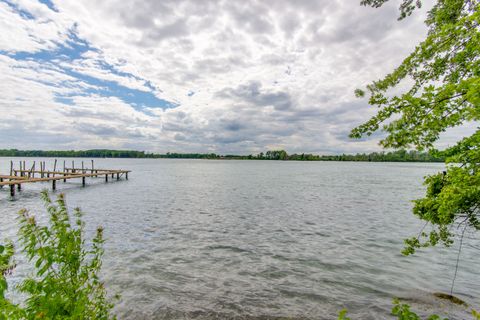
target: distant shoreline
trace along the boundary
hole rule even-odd
[[[381,152],[333,155],[318,155],[302,153],[289,154],[283,150],[277,150],[264,152],[254,155],[221,155],[213,153],[171,153],[161,154],[149,153],[142,151],[101,149],[87,150],[53,151],[35,150],[0,149],[0,157],[38,157],[53,158],[57,157],[80,158],[115,158],[160,159],[193,159],[216,160],[250,160],[281,161],[338,161],[361,162],[418,162],[435,163],[444,162],[444,158],[440,156],[424,152],[400,150],[388,152]]]

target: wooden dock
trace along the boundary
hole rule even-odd
[[[63,170],[57,170],[57,161],[56,159],[52,170],[46,169],[46,162],[39,162],[39,170],[36,166],[36,160],[30,168],[31,169],[26,169],[26,161],[19,161],[19,165],[17,169],[13,166],[15,162],[11,161],[10,166],[10,173],[6,175],[0,174],[0,189],[4,186],[9,186],[11,197],[15,196],[15,189],[21,190],[23,184],[42,182],[51,182],[52,190],[56,190],[56,182],[62,179],[64,183],[72,179],[81,179],[82,183],[82,187],[86,185],[86,178],[104,178],[107,183],[109,178],[119,180],[124,176],[127,181],[129,170],[105,169],[99,169],[94,167],[94,161],[91,159],[91,165],[89,168],[85,166],[83,160],[81,163],[81,167],[75,167],[74,161],[72,161],[71,166],[67,168],[65,160],[63,164]]]

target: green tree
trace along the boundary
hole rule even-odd
[[[45,226],[39,225],[34,216],[30,215],[26,210],[21,210],[19,214],[20,227],[19,236],[22,251],[26,256],[29,262],[33,263],[34,275],[25,279],[17,288],[26,298],[22,305],[17,305],[6,299],[5,294],[8,288],[6,278],[13,268],[12,258],[14,252],[12,244],[0,247],[0,319],[112,319],[110,312],[113,306],[106,298],[106,291],[103,284],[98,277],[102,263],[103,247],[103,228],[98,228],[91,244],[86,244],[84,238],[84,224],[81,218],[82,214],[78,208],[74,210],[74,223],[70,218],[63,195],[59,196],[56,202],[52,202],[45,190],[42,194],[49,216],[49,224]]]
[[[365,123],[352,130],[351,137],[358,138],[382,130],[388,134],[380,143],[383,147],[398,148],[414,147],[419,150],[427,150],[435,151],[434,144],[445,129],[480,120],[480,2],[476,0],[438,0],[429,12],[426,22],[429,29],[428,35],[398,67],[384,78],[369,84],[366,89],[369,99],[369,104],[378,108],[378,113]],[[463,232],[466,228],[480,229],[479,215],[480,199],[480,129],[473,134],[460,141],[454,146],[440,153],[446,157],[447,171],[427,177],[425,181],[427,188],[426,196],[415,201],[413,213],[431,225],[432,231],[407,240],[404,254],[412,254],[416,249],[441,243],[449,246],[452,242],[452,234],[450,228],[457,224]],[[421,1],[403,0],[401,7],[401,19],[411,14],[414,9],[421,6]],[[363,0],[361,4],[379,7],[388,0]],[[362,90],[356,90],[356,96],[363,96],[367,93]],[[392,89],[398,90],[407,87],[399,93],[393,94]]]

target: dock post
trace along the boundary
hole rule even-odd
[[[82,173],[85,174],[84,166],[84,162],[82,160],[81,165]]]
[[[10,176],[14,175],[13,174],[13,161],[10,161]]]
[[[112,180],[114,177],[114,173],[112,173],[111,176]]]
[[[105,174],[105,182],[108,182],[108,174]]]
[[[65,184],[66,180],[66,179],[64,177],[63,181]],[[63,175],[65,177],[66,176],[65,172]]]
[[[94,161],[92,158],[91,163],[91,174],[95,173],[94,172]]]
[[[56,180],[52,180],[52,190],[56,190]]]
[[[19,184],[21,183],[17,184],[17,188],[20,192],[21,188],[21,184]]]
[[[15,186],[16,185],[12,184],[10,186],[10,194],[13,198],[15,195]]]
[[[3,182],[3,178],[0,178],[0,182]],[[3,188],[3,185],[1,185],[0,188]]]
[[[56,168],[57,164],[57,159],[55,159],[54,164],[54,166],[52,176],[55,177]]]
[[[117,173],[117,177],[116,177],[118,181],[120,178],[120,176],[118,172]]]
[[[75,169],[74,162],[72,159],[72,173],[75,173]]]
[[[126,180],[128,180],[128,172],[126,172],[125,175]]]
[[[85,176],[83,176],[82,179],[82,185],[84,188],[86,183],[85,182]]]

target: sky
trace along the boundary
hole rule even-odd
[[[142,150],[153,152],[205,152],[247,154],[282,148],[290,153],[301,152],[329,154],[377,151],[380,134],[359,141],[348,138],[349,131],[369,118],[376,112],[365,100],[354,97],[354,90],[382,77],[400,63],[426,35],[425,16],[431,1],[426,1],[423,8],[407,19],[397,22],[399,1],[392,0],[380,9],[360,6],[358,0],[161,0],[0,0],[0,148],[60,150],[104,148]]]

